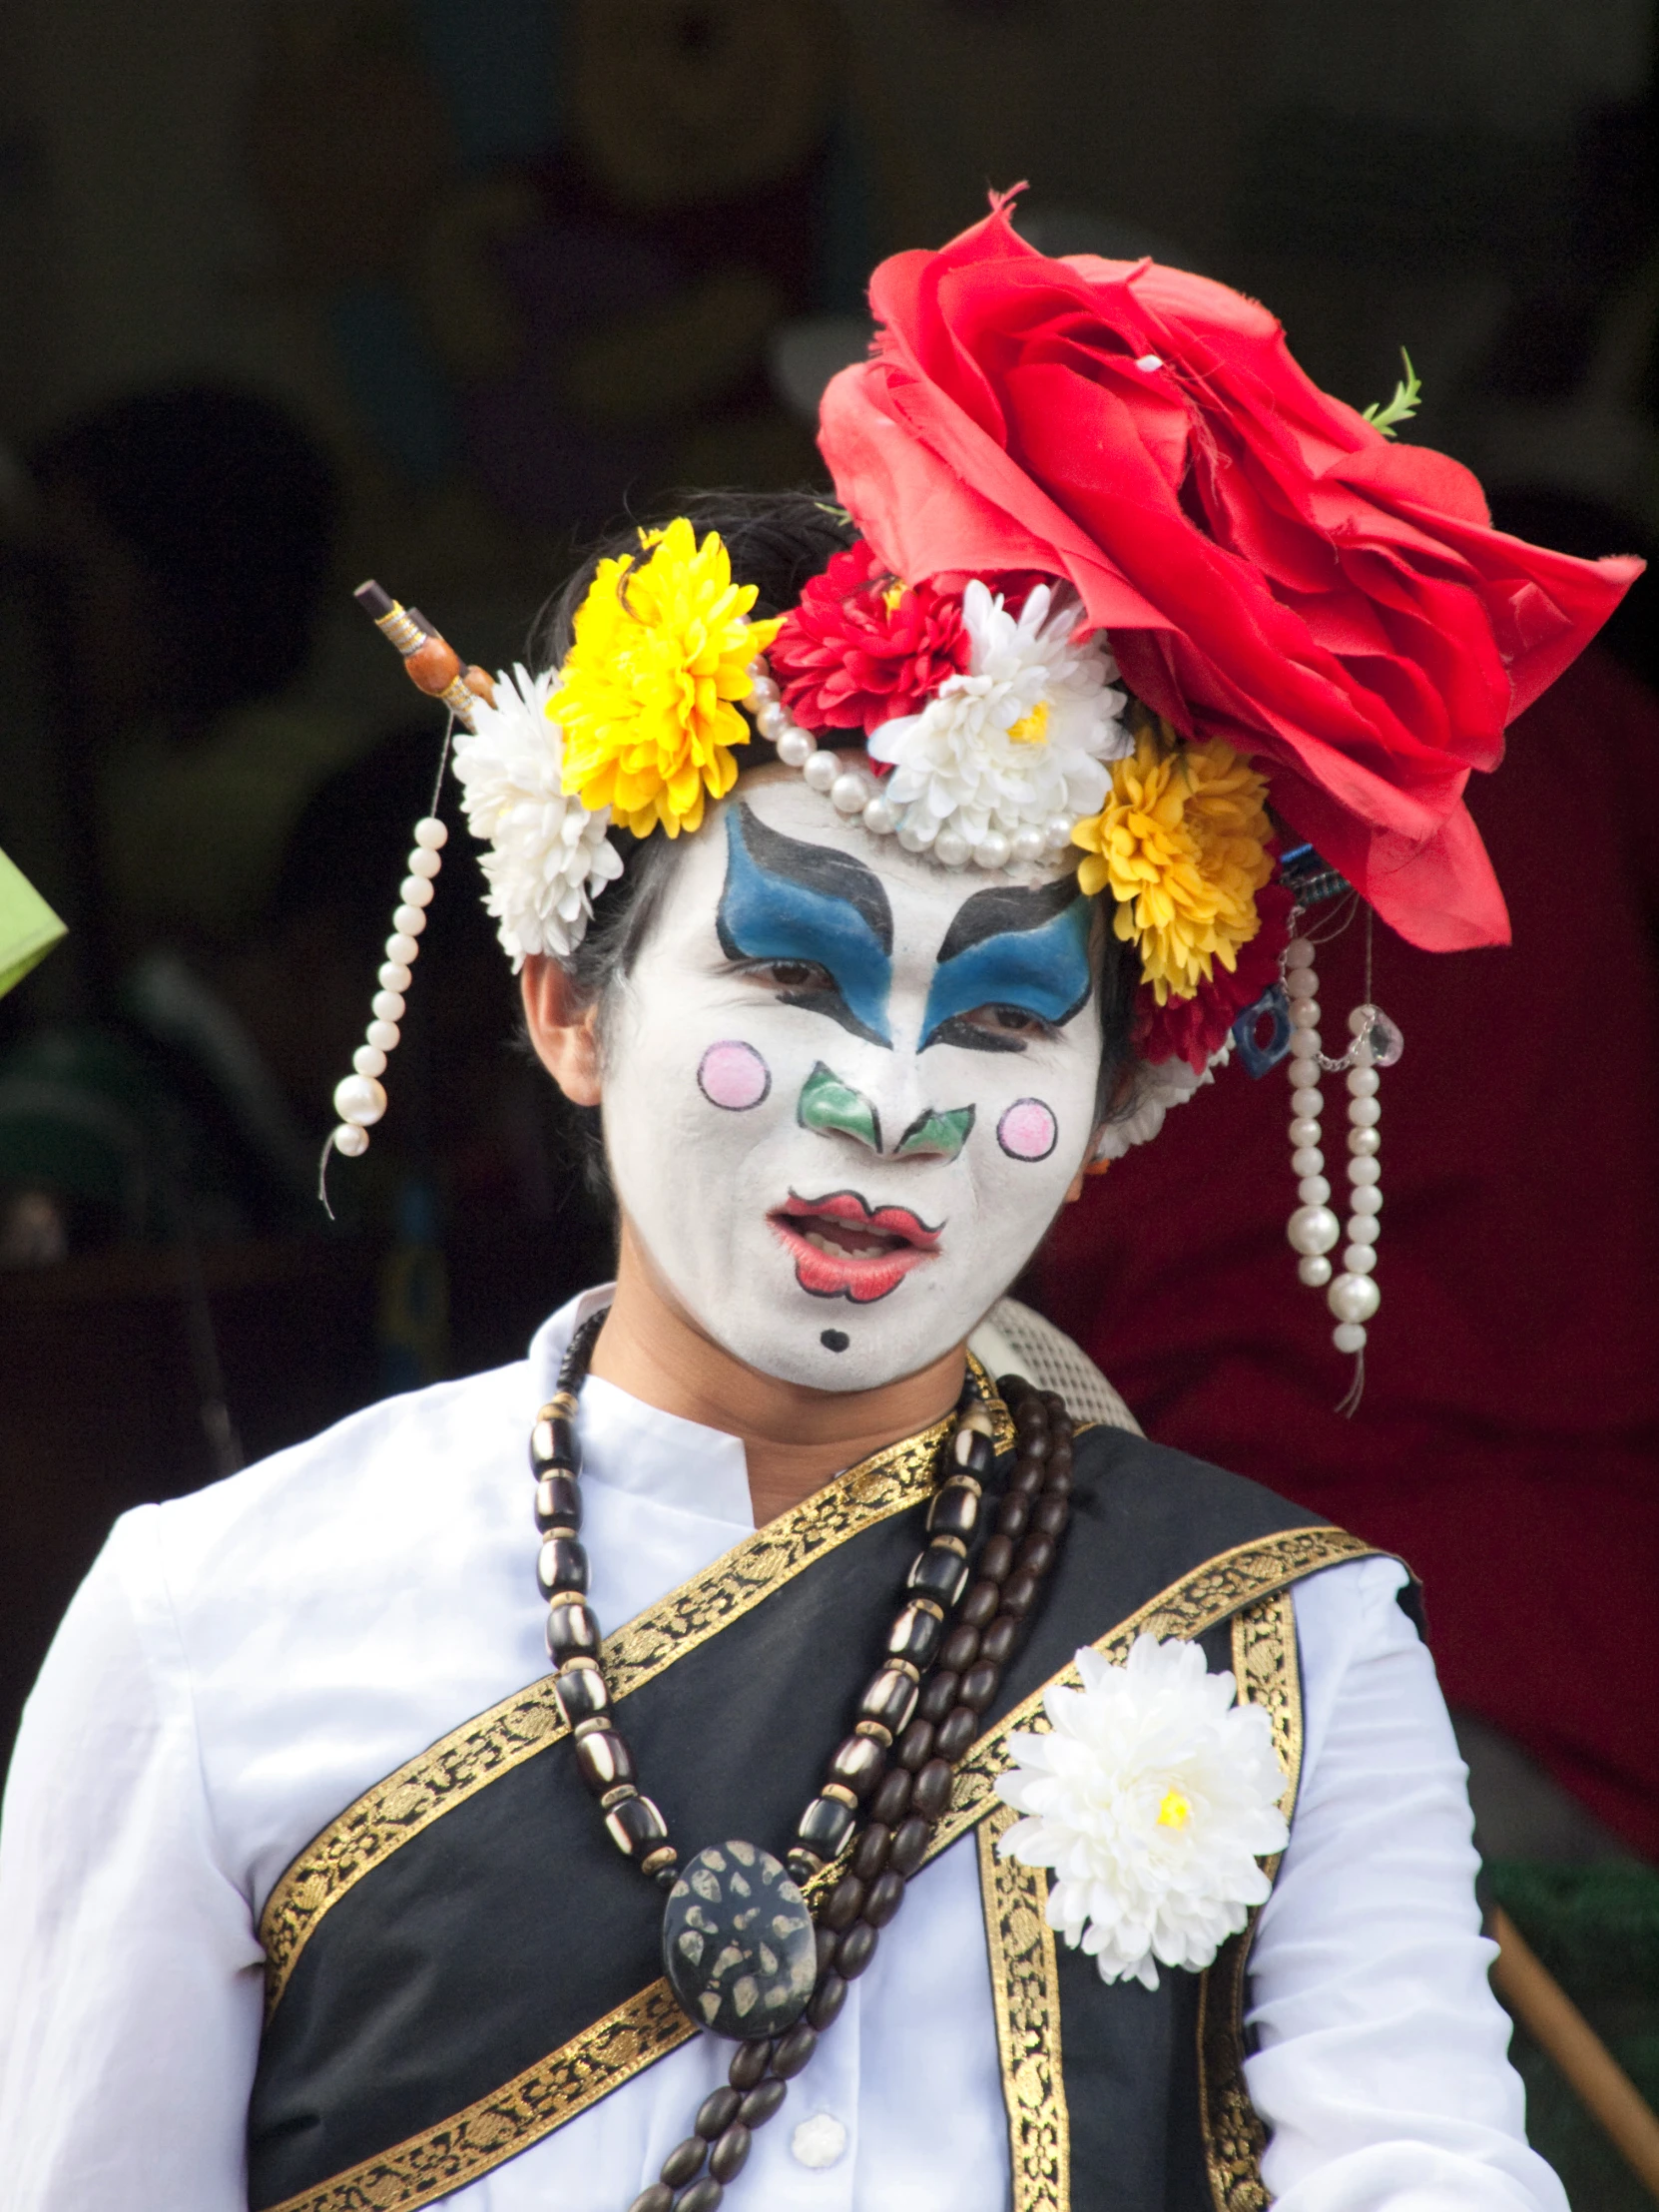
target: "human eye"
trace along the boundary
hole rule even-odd
[[[750,959],[738,963],[736,972],[769,988],[792,993],[830,992],[837,988],[829,968],[818,962],[794,957],[781,957],[772,959]]]
[[[965,1027],[982,1035],[1006,1039],[1043,1040],[1053,1038],[1058,1033],[1053,1023],[1029,1008],[1014,1003],[985,1003],[970,1010],[959,1017]]]

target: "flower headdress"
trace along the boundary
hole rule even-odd
[[[1138,1092],[1101,1141],[1106,1158],[1147,1137],[1238,1046],[1255,1070],[1291,1054],[1300,1209],[1290,1223],[1305,1282],[1328,1285],[1339,1231],[1317,1138],[1320,1071],[1348,1070],[1362,1162],[1375,1156],[1375,1074],[1398,1049],[1383,1016],[1361,1007],[1341,1055],[1322,1052],[1310,945],[1293,934],[1298,913],[1324,890],[1354,888],[1408,941],[1437,950],[1507,941],[1504,902],[1462,797],[1469,773],[1499,763],[1505,728],[1583,648],[1641,569],[1635,560],[1582,561],[1494,532],[1475,478],[1446,456],[1393,441],[1416,381],[1365,416],[1319,389],[1295,363],[1271,314],[1222,284],[1148,262],[1044,257],[1013,232],[1005,200],[943,251],[894,256],[870,283],[878,330],[870,359],[839,372],[824,396],[821,443],[853,542],[807,584],[796,607],[760,621],[720,539],[679,518],[596,570],[557,674],[489,683],[381,593],[370,611],[464,724],[454,757],[473,830],[488,840],[489,903],[511,955],[570,952],[619,860],[607,830],[692,832],[737,780],[737,751],[759,736],[844,817],[940,863],[1042,880],[1073,864],[1085,892],[1111,894],[1114,932],[1139,955]],[[1360,1166],[1344,1274],[1329,1290],[1344,1350],[1364,1344],[1377,1206]],[[372,1042],[339,1096],[339,1147],[360,1152],[384,1099]]]

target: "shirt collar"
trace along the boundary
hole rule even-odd
[[[739,1436],[679,1417],[649,1404],[601,1378],[590,1377],[583,1385],[580,1422],[584,1479],[748,1532],[755,1526],[744,1445]],[[529,1352],[539,1403],[553,1393],[560,1362],[575,1330],[614,1296],[614,1284],[604,1284],[571,1300],[538,1329]]]

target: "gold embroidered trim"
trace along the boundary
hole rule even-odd
[[[274,2212],[411,2212],[469,2184],[549,2134],[698,2032],[677,2002],[665,1978],[638,1993],[563,2047],[463,2112],[320,2185],[283,2201]]]
[[[1236,1614],[1231,1623],[1232,1656],[1239,1701],[1260,1705],[1268,1711],[1272,1725],[1275,1751],[1287,1780],[1280,1807],[1288,1824],[1296,1806],[1303,1752],[1302,1696],[1293,1596],[1288,1586]],[[1278,1871],[1278,1855],[1262,1862],[1270,1875]]]
[[[1267,2132],[1251,2101],[1243,2072],[1243,2018],[1247,1962],[1260,1908],[1253,1910],[1245,1929],[1228,1940],[1200,1982],[1197,2040],[1201,2124],[1207,2173],[1216,2212],[1266,2212],[1273,2201],[1262,2180],[1261,2160],[1267,2144]],[[1237,1614],[1232,1621],[1232,1652],[1239,1702],[1265,1706],[1272,1720],[1275,1750],[1287,1779],[1280,1806],[1288,1822],[1293,1817],[1299,1788],[1303,1746],[1302,1703],[1293,1596],[1288,1587]],[[1277,1876],[1282,1854],[1262,1861],[1271,1882]]]
[[[1288,1531],[1232,1548],[1177,1581],[1100,1639],[1092,1647],[1115,1663],[1123,1661],[1139,1633],[1194,1640],[1242,1608],[1310,1573],[1374,1552],[1374,1547],[1338,1528],[1321,1526]],[[939,1824],[927,1857],[935,1857],[982,1818],[994,1802],[995,1778],[1008,1767],[1007,1738],[1016,1731],[1046,1732],[1049,1725],[1042,1703],[1048,1687],[1078,1687],[1080,1677],[1070,1663],[981,1737],[958,1768],[949,1807]]]
[[[695,2032],[663,1980],[658,1980],[497,2092],[402,2144],[271,2209],[276,2212],[415,2212],[531,2146],[663,2056]],[[1373,1554],[1372,1547],[1334,1527],[1291,1531],[1236,1547],[1189,1573],[1096,1642],[1095,1648],[1113,1658],[1125,1656],[1138,1632],[1196,1637],[1237,1610],[1322,1567]],[[1047,1728],[1039,1689],[978,1742],[958,1772],[958,1782],[974,1769],[961,1808],[953,1804],[929,1846],[926,1864],[999,1806],[991,1786],[1006,1764],[1006,1737],[1021,1727]],[[1060,2092],[1057,2006],[1052,2084]],[[1068,1665],[1052,1681],[1076,1685],[1076,1667]],[[883,1454],[841,1480],[869,1474]],[[1055,2212],[1068,2212],[1062,2197]]]
[[[300,1951],[321,1919],[360,1878],[449,1810],[568,1733],[549,1675],[446,1735],[359,1798],[308,1844],[276,1884],[261,1917],[260,1934],[266,1952],[266,2017],[281,1996]],[[614,1700],[620,1701],[762,1602],[828,1552],[931,1493],[937,1453],[953,1423],[949,1417],[868,1457],[751,1536],[604,1641],[604,1664]],[[1012,1448],[1014,1428],[989,1380],[970,1354],[974,1376],[989,1398],[997,1452]]]
[[[981,1889],[1011,2156],[1011,2212],[1068,2212],[1070,2197],[1068,2109],[1063,2085],[1060,2001],[1054,1934],[1047,1921],[1048,1882],[1045,1870],[998,1859],[996,1845],[1018,1817],[1012,1808],[998,1804],[977,1829]]]

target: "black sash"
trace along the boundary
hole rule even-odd
[[[250,2200],[255,2212],[427,2205],[525,2149],[692,2034],[660,1978],[658,1900],[604,1837],[545,1681],[454,1732],[344,1812],[282,1876],[262,1920],[271,2003],[250,2110]],[[930,1486],[943,1423],[865,1462],[746,1541],[607,1642],[607,1664],[646,1787],[661,1805],[683,1857],[739,1833],[782,1856],[882,1643]],[[1000,1808],[991,1790],[1002,1740],[1083,1645],[1145,1620],[1158,1633],[1211,1634],[1210,1664],[1230,1664],[1223,1622],[1304,1574],[1368,1549],[1255,1485],[1120,1431],[1097,1427],[1078,1436],[1074,1511],[1043,1609],[959,1778],[938,1849]],[[1070,2206],[1185,2207],[1206,2171],[1196,2063],[1197,1978],[1165,1972],[1163,1992],[1101,1985],[1091,1963],[1061,1949],[1057,1963],[1065,2025],[1060,2109],[1071,2106]],[[1150,2161],[1138,2148],[1150,2127],[1172,2146]]]

